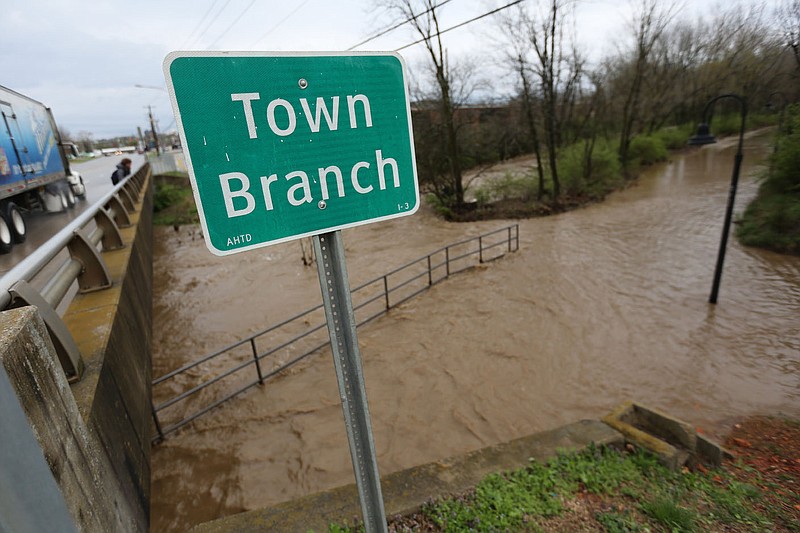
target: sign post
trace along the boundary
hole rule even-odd
[[[313,237],[325,312],[349,443],[350,450],[362,511],[366,532],[386,532],[386,521],[377,463],[356,332],[356,327],[346,267],[344,250],[340,230]]]
[[[386,521],[341,234],[341,229],[413,214],[420,206],[407,85],[401,56],[390,53],[328,53],[172,52],[164,60],[164,68],[206,245],[215,255],[226,255],[313,235],[321,290],[352,460],[366,532],[386,532]]]

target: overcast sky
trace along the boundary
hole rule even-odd
[[[95,138],[135,134],[137,126],[148,129],[146,106],[151,105],[160,131],[174,130],[175,125],[162,71],[163,57],[172,50],[344,51],[392,23],[390,16],[376,9],[374,0],[129,0],[4,0],[0,21],[0,84],[36,99],[52,108],[58,124],[74,135],[84,130],[93,133]],[[598,56],[610,50],[623,34],[630,16],[629,2],[605,0],[583,0],[577,7],[579,41],[587,52]],[[443,37],[452,57],[472,57],[485,61],[488,73],[491,63],[491,34],[497,30],[492,16],[448,33]],[[442,7],[441,28],[447,28],[510,2],[506,0],[452,0]],[[403,27],[356,49],[361,50],[394,50],[417,39],[408,27]],[[421,44],[401,52],[412,69],[423,60]],[[685,15],[695,16],[703,2],[685,0]],[[137,84],[156,88],[136,88]]]

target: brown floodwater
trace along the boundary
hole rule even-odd
[[[653,168],[630,187],[599,204],[556,216],[520,221],[520,250],[488,265],[455,276],[358,330],[380,472],[384,474],[587,418],[599,417],[630,398],[669,412],[714,435],[736,417],[755,413],[800,415],[800,259],[743,247],[731,238],[717,306],[707,304],[733,164],[732,141],[699,149]],[[152,458],[152,531],[183,531],[194,524],[354,482],[334,369],[329,352],[320,352],[287,374],[240,395],[154,446]],[[183,226],[178,232],[160,227],[156,233],[153,375],[157,376],[321,302],[316,267],[304,267],[297,241],[219,259],[207,252],[198,231]],[[354,286],[446,244],[504,226],[508,221],[448,225],[423,209],[414,216],[343,231],[350,281]],[[736,212],[756,193],[758,165],[769,152],[769,136],[747,138]]]

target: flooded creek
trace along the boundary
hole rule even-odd
[[[562,215],[520,221],[520,250],[490,264],[457,275],[358,330],[380,472],[385,474],[583,419],[600,417],[628,398],[671,413],[713,434],[737,416],[759,413],[800,415],[800,259],[742,247],[730,239],[717,306],[708,303],[735,148],[729,141],[673,158],[672,162],[652,168],[633,185],[598,204]],[[289,372],[227,402],[152,448],[152,532],[183,531],[200,522],[354,482],[334,369],[329,352],[323,350]],[[157,228],[155,238],[153,375],[157,376],[321,302],[316,267],[304,267],[297,241],[222,258],[210,255],[196,230]],[[508,220],[448,225],[424,209],[414,216],[345,230],[343,234],[352,286],[449,243],[507,225]],[[768,135],[747,138],[736,212],[740,212],[757,190],[758,165],[770,150]]]

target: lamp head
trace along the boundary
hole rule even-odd
[[[701,123],[698,127],[696,134],[687,141],[690,146],[697,146],[716,143],[717,141],[715,137],[711,135],[709,125],[706,123]]]

